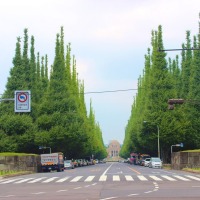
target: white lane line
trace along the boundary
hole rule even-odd
[[[133,181],[135,180],[131,177],[133,176],[127,175],[125,175],[125,179],[128,181]]]
[[[77,187],[73,189],[77,190],[75,189],[81,189],[83,187]]]
[[[63,182],[69,179],[71,177],[66,177],[61,179],[60,179],[55,182]]]
[[[146,191],[148,192],[143,192],[146,193],[150,193],[154,191]]]
[[[26,178],[28,179],[24,179],[16,182],[13,184],[18,184],[23,183],[27,181],[34,179],[32,178]]]
[[[142,181],[147,181],[147,178],[143,177],[145,176],[140,175],[136,176]]]
[[[156,176],[148,176],[154,180],[158,181],[162,181],[162,179],[161,179]]]
[[[55,191],[58,192],[64,192],[69,190],[57,190],[59,191]]]
[[[130,194],[126,196],[135,196],[140,194],[135,193],[137,194]]]
[[[174,175],[174,177],[184,181],[190,181],[190,180],[183,177],[182,176]]]
[[[83,176],[78,176],[76,177],[69,182],[76,182],[80,180]]]
[[[162,175],[162,177],[170,181],[177,181],[177,180],[173,178],[166,175]]]
[[[104,172],[101,176],[104,176],[114,163],[112,163]]]
[[[99,182],[100,181],[106,181],[107,179],[107,175],[104,175],[100,176]]]
[[[186,175],[186,177],[199,181],[200,181],[200,178],[194,176],[188,175]]]
[[[113,175],[113,181],[120,181],[120,177],[117,175]]]
[[[59,177],[53,177],[51,178],[50,178],[42,182],[43,183],[48,183],[58,178]]]
[[[35,193],[30,193],[33,194],[37,195],[47,193],[45,192],[39,192]]]
[[[99,199],[102,200],[106,200],[115,199],[119,197],[108,197],[110,198]]]
[[[35,183],[40,181],[45,178],[48,178],[46,177],[40,177],[42,178],[38,178],[34,180],[33,180],[26,183]]]
[[[84,182],[91,182],[94,178],[96,176],[88,176],[87,179],[86,178]]]
[[[16,195],[8,195],[4,196],[0,196],[0,198],[4,198],[13,197]]]

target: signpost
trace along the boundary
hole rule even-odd
[[[31,112],[31,93],[28,89],[27,91],[15,91],[15,112]]]
[[[179,144],[171,145],[171,154],[173,152],[172,147],[174,146],[179,147],[183,147],[183,143],[181,143]]]

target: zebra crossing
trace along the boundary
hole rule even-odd
[[[73,183],[78,182],[103,182],[110,181],[114,182],[125,181],[129,182],[140,181],[144,181],[142,182],[149,181],[200,181],[200,176],[190,175],[181,175],[183,176],[177,175],[129,175],[104,175],[100,176],[86,176],[88,177],[81,176],[69,177],[71,176],[61,177],[49,177],[51,178],[45,177],[41,177],[37,178],[31,177],[25,178],[1,179],[0,181],[0,185],[7,184],[20,184],[24,183],[28,184],[41,183],[45,184],[46,183],[60,183],[69,182]]]

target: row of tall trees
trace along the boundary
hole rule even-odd
[[[2,97],[3,99],[12,98],[15,90],[31,90],[31,113],[14,113],[14,105],[12,101],[2,101],[0,104],[0,152],[11,152],[42,153],[38,146],[50,147],[53,152],[61,151],[69,158],[81,158],[85,156],[94,155],[95,157],[102,158],[106,157],[107,153],[103,142],[101,129],[95,118],[91,102],[89,113],[87,113],[84,96],[84,82],[79,80],[76,68],[76,61],[75,57],[71,55],[71,44],[65,46],[64,39],[64,29],[61,27],[60,33],[56,35],[55,54],[55,58],[50,70],[48,68],[48,55],[42,56],[35,52],[35,38],[31,36],[30,50],[29,45],[28,29],[24,29],[23,50],[20,36],[17,39],[15,54],[13,61],[13,66],[10,71],[10,75],[7,82],[6,89]]]
[[[184,148],[174,148],[175,151],[181,151],[179,150],[200,148],[200,64],[200,33],[194,36],[192,42],[190,30],[186,32],[186,42],[181,45],[183,49],[180,56],[176,55],[175,59],[166,58],[167,54],[163,51],[158,51],[158,49],[164,49],[163,39],[162,26],[159,26],[157,31],[152,31],[151,43],[152,47],[148,49],[145,59],[143,75],[138,78],[138,92],[132,105],[131,115],[125,130],[125,139],[120,153],[122,157],[129,157],[130,152],[150,153],[153,157],[158,155],[158,130],[159,132],[161,158],[166,162],[170,162],[170,153],[171,145],[182,143],[184,144]],[[184,99],[184,103],[180,105],[175,105],[175,110],[168,110],[168,99]]]

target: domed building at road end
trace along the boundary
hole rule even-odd
[[[110,141],[110,142],[107,149],[108,157],[109,158],[118,159],[119,158],[119,154],[121,147],[120,148],[120,144],[117,140],[114,140]]]

